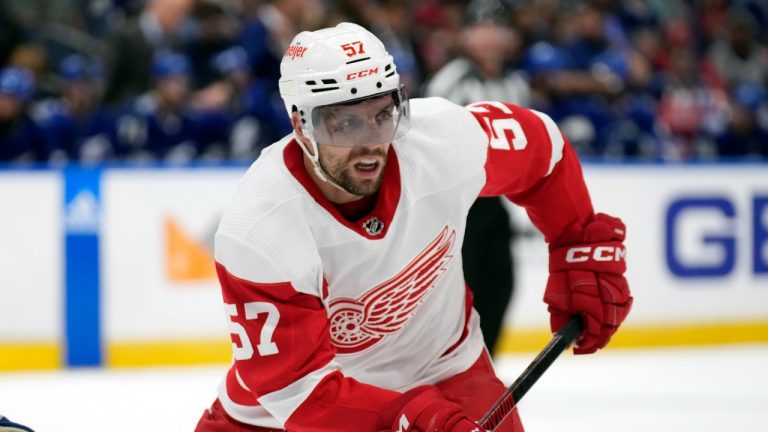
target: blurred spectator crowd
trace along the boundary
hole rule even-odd
[[[582,155],[606,158],[640,158],[672,161],[732,157],[768,157],[768,0],[699,0],[689,1],[643,0],[336,0],[0,0],[0,162],[98,163],[114,161],[185,163],[194,160],[253,160],[263,148],[292,130],[277,89],[280,57],[295,33],[350,21],[364,25],[380,37],[390,51],[411,97],[441,95],[466,104],[483,99],[503,99],[550,114]],[[472,92],[481,85],[488,94]]]

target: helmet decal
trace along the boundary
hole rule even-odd
[[[286,51],[284,56],[293,60],[299,57],[303,57],[304,53],[307,51],[308,47],[301,46],[301,42],[297,42],[294,46],[294,44],[290,45]]]
[[[347,74],[347,78],[346,76],[347,81],[349,81],[368,76],[374,75],[379,73],[379,68],[378,66],[370,69],[366,69],[359,71]]]
[[[365,54],[364,46],[362,41],[355,41],[348,43],[342,44],[341,47],[345,53],[349,57],[354,57],[358,55],[362,55]]]

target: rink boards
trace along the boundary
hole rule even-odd
[[[218,219],[233,193],[244,166],[172,168],[162,167],[135,168],[0,170],[0,280],[0,370],[104,365],[109,366],[225,362],[230,358],[230,341],[212,262],[212,240]],[[749,341],[768,342],[768,165],[746,164],[675,165],[637,164],[589,164],[584,168],[596,210],[622,216],[628,227],[628,277],[635,296],[633,313],[611,345],[617,347],[705,344]],[[513,247],[516,261],[516,289],[502,343],[502,350],[538,349],[547,338],[547,314],[541,298],[546,277],[547,252],[540,235],[519,236]],[[515,227],[533,232],[520,213],[514,213]]]

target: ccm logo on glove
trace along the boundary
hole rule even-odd
[[[624,274],[626,270],[625,227],[620,219],[603,214],[597,214],[583,227],[571,227],[550,244],[550,274],[545,291],[544,299],[550,313],[550,325],[553,332],[557,331],[574,315],[581,315],[585,328],[574,349],[575,354],[592,353],[606,345],[631,310],[633,299]]]
[[[626,249],[622,247],[605,246],[601,246],[593,248],[588,246],[584,247],[574,247],[567,250],[565,261],[569,263],[587,262],[591,256],[594,261],[619,261],[626,260]]]

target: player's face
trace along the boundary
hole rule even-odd
[[[393,119],[392,112],[395,106],[392,96],[389,94],[364,100],[352,105],[341,105],[330,107],[323,114],[323,118],[330,133],[326,141],[318,141],[319,153],[319,164],[335,183],[351,194],[359,196],[371,195],[380,189],[390,143],[396,126]]]
[[[373,194],[380,188],[382,181],[390,144],[388,143],[373,146],[355,147],[341,147],[319,144],[319,163],[322,168],[335,183],[351,194],[361,196],[365,196]]]
[[[350,104],[342,104],[332,105],[315,108],[312,113],[312,121],[314,128],[313,134],[317,143],[340,147],[356,147],[375,146],[391,142],[398,128],[400,117],[400,111],[397,106],[394,93],[388,93]]]

